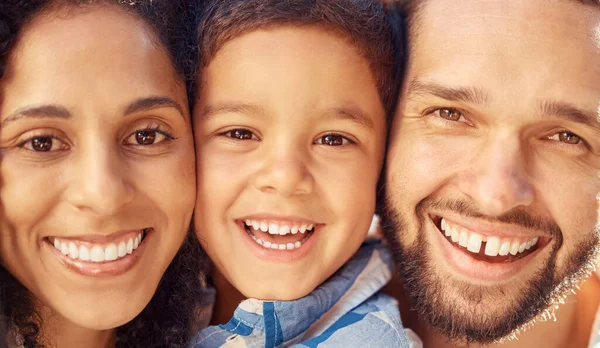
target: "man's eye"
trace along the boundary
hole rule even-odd
[[[562,142],[566,144],[573,145],[578,145],[582,143],[583,139],[577,135],[571,132],[567,131],[563,131],[550,136],[548,139]]]
[[[250,131],[245,129],[236,129],[228,131],[223,135],[236,140],[248,140],[257,139],[253,132]]]
[[[444,119],[451,121],[459,121],[463,116],[461,112],[455,109],[449,108],[441,108],[434,111],[434,114]]]
[[[350,140],[343,136],[339,134],[327,134],[317,139],[316,144],[319,144],[329,146],[342,146],[347,144],[350,143]]]
[[[24,142],[21,146],[26,149],[31,151],[38,152],[49,152],[61,150],[67,146],[63,142],[51,136],[39,136],[30,139]]]

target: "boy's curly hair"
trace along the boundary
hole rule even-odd
[[[135,319],[117,329],[117,347],[185,347],[194,323],[195,313],[202,297],[203,286],[201,279],[203,272],[208,266],[208,261],[197,240],[194,233],[190,230],[181,248],[161,279],[156,292],[148,305]],[[193,68],[194,57],[190,55],[194,48],[194,40],[190,38],[193,5],[184,0],[0,0],[0,81],[1,81],[7,62],[19,39],[20,34],[29,22],[48,9],[55,10],[89,6],[118,6],[141,19],[154,33],[171,59],[175,70],[183,79],[190,75],[189,71]],[[10,330],[22,337],[25,348],[43,347],[41,339],[44,335],[41,317],[34,307],[34,299],[31,293],[1,265],[0,267],[0,347],[5,347]]]

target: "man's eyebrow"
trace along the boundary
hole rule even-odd
[[[480,88],[472,87],[449,87],[434,83],[421,80],[417,78],[411,81],[407,90],[407,96],[427,96],[431,95],[443,99],[450,101],[483,105],[488,103],[490,99],[488,94]]]
[[[183,107],[178,103],[172,99],[168,97],[162,96],[152,96],[138,99],[129,104],[125,109],[124,116],[135,113],[140,112],[150,111],[155,109],[164,108],[173,108],[177,110],[181,116],[185,119],[185,113]]]
[[[361,109],[357,107],[337,107],[328,110],[325,114],[327,118],[335,120],[348,120],[353,122],[359,125],[369,129],[373,129],[374,125],[373,120]]]
[[[545,101],[539,104],[539,110],[542,116],[556,116],[572,122],[583,124],[600,130],[600,122],[598,114],[594,112],[581,109],[566,102],[554,101]]]
[[[30,106],[19,109],[10,115],[4,120],[0,124],[0,128],[5,127],[8,123],[13,122],[19,119],[26,118],[56,118],[67,119],[71,118],[70,112],[64,107],[57,105],[42,105],[38,106]]]
[[[230,113],[252,114],[259,115],[264,115],[264,109],[258,105],[243,103],[233,103],[225,103],[214,105],[210,105],[204,108],[201,113],[200,116],[201,119],[209,119],[219,114]]]

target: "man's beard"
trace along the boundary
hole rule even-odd
[[[507,285],[494,287],[471,284],[449,278],[442,278],[434,263],[423,226],[425,221],[420,222],[421,229],[412,245],[405,245],[401,237],[407,234],[408,225],[404,218],[395,211],[388,198],[380,200],[381,225],[383,232],[393,251],[398,270],[402,279],[411,307],[422,320],[450,341],[487,344],[513,338],[520,332],[526,329],[539,319],[548,319],[554,315],[554,311],[570,292],[574,290],[581,279],[591,274],[600,252],[600,242],[598,226],[569,254],[564,271],[557,269],[557,255],[562,243],[563,234],[555,223],[535,217],[522,210],[517,210],[495,220],[515,224],[528,228],[535,228],[546,232],[554,239],[554,245],[542,268],[525,282],[519,283],[518,288]],[[482,218],[470,205],[462,202],[438,201],[424,200],[415,209],[423,220],[422,210],[424,206],[442,208],[473,217]],[[489,307],[498,309],[491,313]]]

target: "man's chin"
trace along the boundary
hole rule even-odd
[[[592,263],[598,252],[598,238],[595,234],[577,248],[578,252],[573,252],[567,260],[565,269],[557,271],[556,263],[560,241],[536,257],[532,257],[528,264],[522,267],[507,281],[492,282],[488,280],[480,282],[459,272],[453,272],[449,265],[440,266],[440,261],[433,257],[433,253],[439,246],[426,239],[426,231],[419,231],[416,239],[411,245],[405,246],[400,240],[399,236],[404,236],[407,231],[403,222],[389,217],[383,217],[382,226],[386,237],[394,250],[398,269],[403,280],[406,294],[410,301],[410,305],[421,319],[447,339],[454,342],[487,344],[501,341],[515,336],[540,318],[548,318],[556,307],[573,288],[581,278],[590,273]]]

